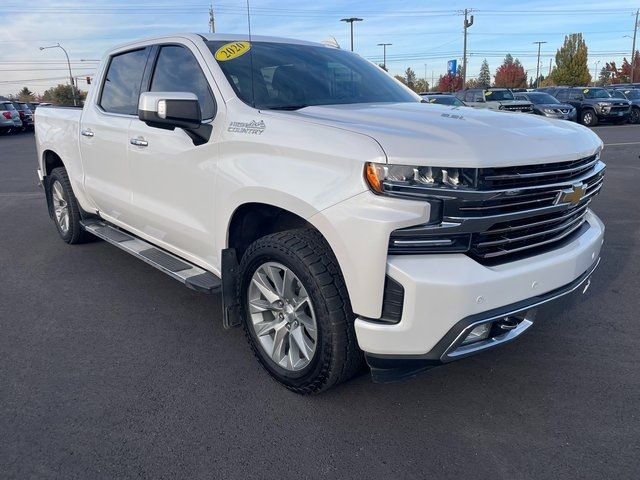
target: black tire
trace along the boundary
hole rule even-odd
[[[59,234],[64,241],[69,244],[73,244],[84,243],[93,239],[92,235],[85,231],[80,223],[81,219],[80,207],[74,194],[65,168],[59,167],[52,170],[51,174],[47,178],[47,187],[46,189],[47,199],[51,214]],[[53,194],[56,183],[60,185],[64,194],[68,213],[68,229],[65,231],[57,220],[54,203]]]
[[[634,106],[631,110],[629,118],[629,123],[635,124],[640,123],[640,108]]]
[[[321,392],[350,378],[362,368],[364,357],[357,345],[354,327],[354,316],[344,281],[334,254],[322,236],[314,229],[296,229],[265,236],[252,243],[243,255],[240,265],[239,297],[241,302],[243,325],[247,339],[258,361],[273,378],[289,389],[300,394],[312,394]],[[248,288],[254,273],[266,262],[278,262],[292,271],[302,283],[314,307],[317,326],[317,342],[314,355],[306,367],[296,372],[283,368],[271,359],[258,340],[249,315],[248,302]]]
[[[598,118],[594,110],[586,109],[581,112],[580,117],[580,122],[584,125],[590,127],[595,127],[598,123]]]

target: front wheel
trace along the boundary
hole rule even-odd
[[[326,242],[317,231],[310,229],[299,229],[268,235],[254,242],[243,255],[240,267],[240,294],[245,332],[252,350],[263,367],[279,382],[296,393],[307,394],[320,392],[353,376],[363,364],[363,357],[356,344],[353,314],[343,278],[334,255]]]
[[[598,123],[598,119],[594,111],[590,110],[584,110],[581,114],[580,119],[582,124],[586,126],[591,127],[596,126]]]
[[[629,123],[635,124],[640,123],[640,108],[633,107],[631,110],[629,118]]]

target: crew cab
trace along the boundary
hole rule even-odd
[[[375,381],[393,381],[489,349],[518,338],[534,324],[536,307],[575,291],[584,292],[600,257],[604,226],[589,206],[603,185],[602,141],[584,126],[537,116],[429,104],[375,65],[348,51],[310,42],[267,37],[183,34],[142,40],[115,47],[104,55],[83,109],[40,106],[35,113],[39,178],[45,190],[50,215],[62,240],[73,245],[97,236],[198,291],[222,294],[224,327],[243,326],[250,346],[267,373],[297,393],[318,393],[356,374],[366,359]],[[108,277],[117,274],[106,269],[95,273]]]

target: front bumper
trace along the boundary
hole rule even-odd
[[[560,113],[542,113],[540,114],[548,118],[567,120],[572,121],[576,121],[577,119],[577,112],[575,109],[566,114]]]
[[[627,118],[630,114],[630,108],[625,110],[617,110],[605,111],[601,109],[597,109],[596,113],[599,120],[619,120]]]
[[[405,291],[402,316],[399,323],[391,325],[378,323],[359,318],[354,322],[360,348],[365,351],[374,376],[379,380],[385,380],[384,371],[396,371],[395,365],[401,365],[407,362],[422,369],[485,350],[514,339],[530,327],[533,319],[529,312],[539,305],[575,290],[587,281],[599,258],[604,232],[604,224],[590,211],[586,217],[588,228],[572,241],[543,254],[496,266],[484,266],[463,254],[389,256],[387,263],[387,274],[402,285]],[[486,322],[496,316],[506,316],[522,313],[521,323],[504,338],[458,350],[461,333],[473,324]],[[404,374],[392,373],[395,378],[407,377],[413,369],[402,368]]]

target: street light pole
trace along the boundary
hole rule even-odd
[[[638,18],[639,20],[640,9],[636,10],[635,18],[634,29],[632,45],[631,60],[631,65],[630,82],[634,84],[634,72],[636,65],[635,66],[636,52],[636,39],[639,23]]]
[[[598,66],[600,62],[599,60],[594,62],[594,77],[593,86],[597,86],[597,79],[598,75],[597,74],[598,70]]]
[[[351,51],[353,51],[354,44],[353,33],[353,24],[354,22],[363,21],[363,18],[351,17],[349,18],[344,18],[340,20],[350,24],[351,45]]]
[[[544,41],[538,41],[532,43],[538,45],[537,61],[536,80],[535,84],[535,88],[539,88],[540,65],[540,60],[541,44],[545,44],[548,42]]]
[[[70,61],[67,51],[59,43],[51,46],[43,47],[39,47],[39,50],[43,51],[42,50],[54,48],[60,48],[65,54],[68,66],[70,83],[71,83],[74,106],[77,106],[76,88],[75,87],[74,80],[71,68]]]
[[[382,46],[383,48],[383,66],[384,70],[387,70],[386,63],[386,47],[393,45],[390,43],[379,43],[378,46]]]

